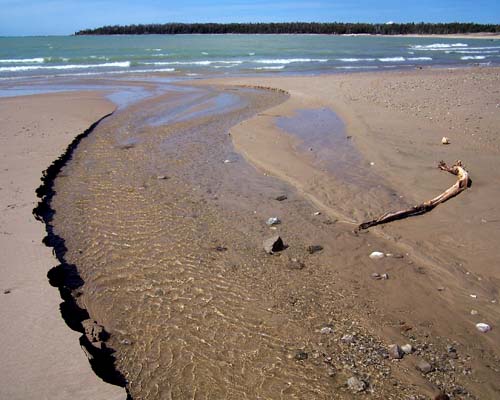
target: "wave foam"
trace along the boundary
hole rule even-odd
[[[0,59],[0,63],[44,63],[44,58],[40,58],[36,57],[38,58],[19,59]]]
[[[378,58],[379,61],[384,62],[404,62],[405,60],[405,58],[403,57],[387,57],[383,58]]]
[[[434,43],[436,44],[424,45],[414,45],[410,46],[411,49],[420,50],[439,50],[453,48],[458,47],[465,48],[463,47],[468,47],[468,44],[462,43],[454,43],[450,44],[442,43]]]
[[[285,68],[285,65],[282,65],[278,66],[272,66],[256,67],[252,69],[256,70],[280,70]]]
[[[350,62],[367,61],[374,61],[377,59],[373,58],[340,58],[337,60],[345,62]]]
[[[430,61],[433,59],[430,57],[411,57],[407,59],[410,61]]]
[[[84,64],[68,65],[46,66],[24,66],[4,67],[0,67],[0,72],[16,72],[20,71],[43,70],[63,70],[78,69],[101,68],[108,68],[113,67],[126,68],[130,68],[130,60],[125,62],[118,62],[98,64]]]
[[[459,58],[462,60],[482,60],[486,58],[488,56],[463,56]]]
[[[318,62],[326,62],[329,60],[327,59],[321,59],[301,58],[292,58],[288,59],[264,59],[256,60],[252,61],[255,63],[262,64],[284,64],[297,63]]]

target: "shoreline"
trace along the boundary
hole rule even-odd
[[[1,245],[3,267],[1,271],[3,300],[0,304],[4,329],[2,333],[2,352],[5,358],[1,368],[2,382],[0,391],[5,398],[40,398],[63,399],[71,398],[125,399],[126,395],[123,389],[104,383],[94,373],[78,342],[79,333],[72,331],[63,321],[59,307],[61,301],[58,291],[50,286],[46,274],[58,263],[56,259],[42,242],[46,228],[33,218],[32,211],[37,202],[35,193],[41,175],[51,162],[62,154],[65,147],[72,142],[76,132],[81,132],[115,108],[97,92],[73,92],[1,99],[2,109],[0,117],[3,121],[2,150],[2,189],[0,198],[3,208]]]
[[[322,238],[325,249],[316,259],[308,259],[309,280],[333,277],[324,264],[335,270],[334,279],[342,283],[342,293],[353,302],[354,316],[376,331],[386,344],[403,340],[425,341],[435,345],[433,356],[437,357],[450,342],[458,349],[460,367],[473,369],[472,379],[462,377],[474,394],[489,395],[500,390],[495,384],[495,373],[484,366],[499,356],[495,345],[499,332],[498,292],[495,283],[500,278],[492,267],[499,258],[494,245],[496,217],[500,218],[500,210],[494,201],[500,194],[491,182],[497,180],[499,143],[496,134],[498,104],[494,94],[500,80],[498,68],[467,68],[455,70],[436,69],[293,77],[286,76],[229,78],[187,81],[180,84],[190,86],[216,85],[224,90],[253,87],[280,91],[290,96],[285,102],[265,110],[231,128],[231,140],[239,152],[270,179],[277,177],[295,187],[302,195],[295,200],[307,198],[315,205],[299,210],[320,209],[326,218],[331,217],[328,225],[316,225],[307,232]],[[427,214],[376,228],[356,239],[350,232],[350,223],[388,210],[396,204],[365,187],[357,187],[355,182],[346,182],[315,164],[314,154],[319,150],[316,142],[305,155],[301,140],[275,125],[277,118],[295,118],[300,110],[331,109],[342,118],[348,136],[363,157],[352,169],[359,175],[377,174],[383,184],[410,203],[426,200],[449,186],[452,178],[434,169],[439,157],[450,163],[459,157],[466,163],[474,183],[472,188]],[[74,101],[73,105],[88,100],[95,108],[85,116],[91,123],[112,106],[92,93],[65,93],[2,99],[0,102],[21,105],[40,99],[29,118],[35,118],[48,100]],[[398,365],[409,377],[398,377],[402,382],[415,384],[428,395],[440,387],[432,376],[426,380],[414,372],[417,355],[405,357]],[[403,258],[381,260],[377,265],[366,258],[370,251],[380,249],[389,252],[400,252]],[[281,228],[286,233],[295,252],[294,241],[301,243],[301,237],[287,227],[300,227],[291,220],[307,216],[289,216]],[[493,331],[479,337],[473,323],[483,319],[493,325]],[[115,398],[103,394],[111,388],[93,379],[88,386],[106,398]],[[297,290],[305,284],[300,277],[286,275],[287,283]],[[369,275],[374,271],[390,273],[388,282],[374,281]],[[168,181],[174,192],[184,184],[169,176]],[[440,145],[441,136],[451,137],[450,146]],[[362,315],[364,301],[370,302],[370,314]],[[151,184],[140,186],[143,190],[158,183],[156,177]],[[334,158],[340,155],[332,148],[328,148]],[[50,311],[57,320],[56,304]],[[401,321],[411,329],[402,332]],[[263,205],[268,212],[274,212],[273,207]],[[63,325],[67,338],[72,332]],[[23,113],[20,123],[30,119]],[[278,256],[270,264],[283,262]],[[14,285],[9,295],[15,294],[18,289]],[[279,268],[267,277],[280,274]],[[419,351],[419,356],[427,356],[424,349]],[[67,145],[73,137],[64,136]],[[356,298],[356,293],[363,293],[363,299]],[[81,353],[72,336],[72,344]],[[125,398],[122,390],[116,398]],[[471,308],[480,316],[470,315]],[[46,285],[46,277],[38,283]],[[471,300],[471,292],[479,299]],[[65,127],[76,125],[67,121]]]

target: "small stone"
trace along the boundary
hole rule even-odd
[[[227,247],[222,246],[218,246],[214,249],[219,252],[224,252],[228,250]]]
[[[393,359],[400,359],[402,358],[404,354],[402,350],[399,345],[395,344],[393,344],[388,347],[388,353],[390,358]]]
[[[402,346],[401,345],[401,350],[406,354],[411,354],[413,352],[413,348],[411,344],[406,344]]]
[[[276,235],[263,241],[263,247],[266,252],[270,254],[281,251],[285,249],[285,246],[280,236]]]
[[[480,332],[484,333],[488,332],[492,329],[491,326],[485,323],[478,323],[477,322],[476,327]]]
[[[373,251],[369,256],[369,258],[374,259],[380,259],[386,256],[385,255],[385,254],[381,252],[377,251]]]
[[[370,165],[373,166],[375,165],[375,162],[370,162]]]
[[[295,358],[296,360],[301,361],[308,359],[308,353],[300,351],[296,353]]]
[[[347,385],[350,390],[354,392],[361,392],[365,390],[367,386],[365,382],[355,377],[350,377],[347,381]]]
[[[124,345],[130,345],[133,343],[129,340],[127,339],[124,339],[120,340],[120,343]]]
[[[100,342],[106,340],[107,336],[103,326],[100,325],[95,321],[91,319],[88,319],[81,322],[84,329],[86,336],[91,343],[96,342]]]
[[[478,311],[473,309],[470,311],[471,316],[472,315],[478,315]]]
[[[285,195],[280,195],[276,197],[275,200],[280,201],[280,202],[286,200],[287,200],[287,196]]]
[[[437,290],[440,291],[444,291],[445,289],[445,288],[441,286],[442,287],[438,287]]]
[[[354,342],[354,336],[349,334],[344,334],[346,335],[342,336],[341,341],[345,343],[350,344]]]
[[[434,400],[450,400],[450,398],[446,393],[442,392],[440,393],[434,397]]]
[[[450,144],[450,139],[447,137],[443,137],[441,141],[441,143],[445,145]]]
[[[322,215],[321,214],[321,212],[317,211],[319,212],[314,212],[313,215],[316,216]]]
[[[424,374],[426,374],[432,371],[433,369],[432,365],[426,361],[425,360],[421,360],[417,363],[416,368],[418,370]]]
[[[314,254],[315,253],[323,250],[323,246],[319,245],[311,245],[309,246],[308,246],[307,250],[310,254]]]
[[[5,289],[3,293],[6,294],[10,294],[11,292],[11,290],[10,289],[6,289],[6,291]]]
[[[164,175],[159,175],[155,178],[159,180],[164,180],[168,179],[168,177]]]
[[[475,294],[470,294],[470,297],[476,299],[477,297],[477,295]]]
[[[281,220],[277,217],[270,217],[266,222],[267,225],[270,226],[281,224]]]
[[[389,280],[389,277],[387,273],[385,273],[381,275],[381,279],[387,280],[388,278]]]
[[[376,280],[380,280],[381,278],[380,274],[376,273],[372,273],[371,276],[371,278]]]
[[[326,326],[322,328],[321,327],[320,333],[323,334],[329,334],[333,333],[333,329],[331,327],[327,326]]]

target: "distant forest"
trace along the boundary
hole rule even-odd
[[[402,24],[396,23],[375,24],[361,23],[321,23],[288,22],[284,23],[230,23],[226,24],[214,23],[177,23],[155,24],[143,24],[122,26],[116,25],[78,31],[74,35],[94,35],[147,34],[375,34],[391,35],[404,34],[454,34],[477,33],[500,33],[500,25],[488,24],[464,23],[406,23]]]

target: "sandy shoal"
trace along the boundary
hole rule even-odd
[[[222,80],[211,80],[210,84],[258,86],[284,90],[291,94],[288,101],[234,127],[231,132],[235,146],[246,158],[264,172],[278,177],[292,184],[326,214],[338,219],[339,223],[360,222],[377,217],[384,211],[395,211],[395,205],[388,201],[381,202],[359,187],[357,191],[347,190],[343,181],[315,167],[295,137],[277,127],[275,118],[295,116],[298,110],[329,108],[337,112],[346,124],[346,132],[364,159],[359,168],[376,173],[398,197],[414,205],[437,196],[455,182],[455,177],[438,169],[437,164],[441,159],[450,164],[461,159],[469,171],[473,182],[471,188],[426,214],[370,229],[369,235],[385,238],[400,249],[416,273],[410,275],[408,267],[396,269],[383,295],[372,299],[385,314],[388,321],[396,318],[412,326],[427,327],[430,337],[436,336],[458,341],[473,355],[475,366],[482,374],[490,368],[481,355],[500,356],[498,345],[500,338],[499,271],[500,250],[498,239],[500,232],[500,144],[500,70],[496,68],[465,68],[461,69],[430,69],[304,77],[237,78]],[[487,334],[478,333],[475,325],[480,322],[488,323],[494,329]],[[371,249],[359,249],[363,254],[345,254],[346,260],[356,256],[367,257]],[[490,377],[478,387],[479,393],[492,382]],[[450,139],[450,145],[440,144],[443,135]]]
[[[76,135],[82,132],[98,119],[113,111],[114,105],[95,92],[38,95],[0,99],[0,226],[0,322],[1,328],[0,351],[2,355],[0,366],[0,399],[125,399],[125,393],[123,389],[103,383],[92,371],[78,340],[80,334],[69,329],[61,317],[59,310],[60,299],[58,290],[50,286],[46,274],[57,262],[50,250],[42,244],[41,240],[45,235],[45,226],[33,218],[32,211],[37,202],[35,190],[40,184],[41,174],[66,148]]]

